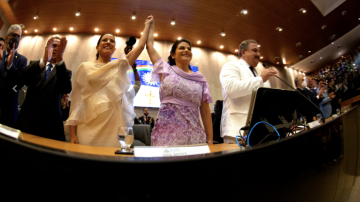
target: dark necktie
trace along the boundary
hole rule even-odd
[[[47,80],[48,76],[52,69],[52,65],[50,62],[48,65],[48,68],[45,73],[45,82]]]
[[[249,67],[254,76],[255,78],[256,76],[256,74],[254,72],[254,68],[251,66]]]

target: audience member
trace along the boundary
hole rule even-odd
[[[144,116],[139,117],[139,119],[142,123],[143,124],[150,124],[152,129],[154,126],[154,121],[153,117],[149,116],[148,108],[143,108],[143,110]]]
[[[192,48],[191,42],[185,39],[177,40],[171,48],[169,59],[169,64],[162,59],[154,47],[154,21],[151,26],[150,32],[146,47],[151,60],[154,65],[152,72],[152,77],[151,81],[162,82],[160,89],[160,98],[161,104],[153,131],[152,130],[151,141],[152,146],[188,145],[206,143],[206,136],[209,145],[213,144],[213,135],[210,110],[209,105],[212,101],[209,86],[204,75],[199,72],[192,72],[189,64],[192,58],[191,48]],[[204,127],[202,127],[199,117],[199,108]]]
[[[66,38],[56,36],[50,38],[47,42],[43,56],[39,61],[30,61],[30,63],[24,70],[20,76],[21,80],[21,84],[28,86],[27,94],[19,115],[19,119],[17,125],[20,130],[35,135],[56,140],[65,141],[64,127],[61,112],[61,106],[60,101],[63,94],[70,93],[72,89],[71,78],[72,72],[67,69],[63,59],[63,55],[66,48],[67,42]]]
[[[329,89],[323,92],[323,96],[324,98],[320,103],[319,105],[321,110],[324,117],[321,118],[325,119],[331,116],[332,112],[331,100],[336,97],[335,96],[333,93],[331,94],[329,93]],[[320,90],[322,88],[324,88],[324,81],[322,80],[319,81],[320,86]],[[332,88],[331,90],[330,88],[331,92],[332,92],[333,92]],[[317,93],[319,93],[319,88]]]
[[[7,32],[7,35],[5,39],[5,48],[1,55],[3,55],[1,64],[0,65],[0,97],[1,95],[0,104],[0,123],[11,127],[15,127],[18,115],[18,94],[19,88],[18,83],[20,74],[27,65],[27,58],[17,52],[18,47],[22,32],[21,25],[15,24],[11,25]]]
[[[131,82],[127,74],[127,70],[131,69],[130,64],[134,63],[144,48],[149,32],[150,25],[153,20],[152,15],[146,18],[144,30],[138,45],[124,57],[111,61],[111,58],[116,49],[115,47],[116,43],[115,38],[112,34],[104,34],[100,36],[96,46],[97,53],[95,62],[85,62],[80,65],[77,71],[72,94],[69,118],[65,121],[65,126],[70,128],[70,143],[82,144],[94,146],[111,147],[120,147],[119,142],[116,135],[118,131],[119,127],[133,127],[135,115],[133,107],[133,99],[135,95],[133,88],[130,88]]]
[[[308,95],[311,101],[317,106],[319,106],[320,103],[323,99],[323,93],[325,89],[324,88],[320,89],[318,93],[316,91],[314,88],[315,87],[313,82],[312,77],[308,76],[307,79],[307,87],[305,87],[305,91]]]

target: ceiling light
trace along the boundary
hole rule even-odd
[[[339,55],[341,54],[340,52]]]
[[[244,9],[239,13],[246,15],[248,12],[246,9]]]
[[[141,35],[143,35],[143,32],[141,32]]]
[[[80,16],[80,11],[79,11],[75,13],[76,16]]]
[[[220,49],[223,49],[225,47],[222,45],[221,44]]]
[[[181,40],[183,38],[179,37],[178,36],[178,40]]]
[[[153,35],[156,37],[159,35],[156,33]]]
[[[201,44],[201,41],[197,41],[197,44]]]
[[[287,66],[283,67],[286,69],[287,69]]]
[[[53,31],[56,31],[57,29],[58,28],[53,28]]]
[[[224,37],[225,35],[225,31],[224,33],[223,31],[219,34]]]
[[[137,19],[136,18],[135,13],[132,17],[133,20]]]
[[[70,27],[69,30],[72,31],[73,31],[73,27]]]
[[[25,30],[24,33],[27,33],[27,30]]]
[[[260,59],[263,59],[263,56],[261,56]]]
[[[311,51],[308,51],[308,53],[311,53]]]
[[[322,59],[322,57],[319,58]]]
[[[333,44],[334,44],[334,42],[330,43]]]
[[[171,25],[175,25],[175,21],[173,19],[171,22]]]
[[[279,62],[276,63],[279,64]]]
[[[96,33],[98,30],[98,28],[95,28]]]
[[[119,33],[121,31],[118,29],[116,29],[116,33]]]
[[[306,13],[306,10],[303,8],[302,7],[299,11],[303,13]]]
[[[353,67],[354,66],[357,64],[353,63]]]
[[[258,46],[259,47],[261,47],[260,43]]]
[[[235,52],[238,52],[238,49],[236,49]]]
[[[324,24],[321,28],[322,30],[323,28],[323,30],[327,28],[326,24],[325,26]]]
[[[39,18],[39,17],[40,16],[36,15],[33,17],[35,20]]]
[[[38,30],[36,29],[33,31],[38,32]]]
[[[276,30],[281,31],[282,31],[282,28],[281,27],[277,27]]]
[[[360,20],[360,18],[357,19]]]

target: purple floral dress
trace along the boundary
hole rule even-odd
[[[156,121],[156,123],[152,131],[151,138],[151,146],[161,146],[184,145],[206,143],[206,136],[205,131],[200,122],[199,117],[201,102],[205,101],[208,103],[212,103],[212,98],[210,93],[209,86],[204,76],[200,72],[190,73],[185,72],[177,66],[171,66],[160,57],[155,64],[152,73],[152,81],[160,81],[158,74],[162,74],[163,78],[160,88],[160,96],[161,104]]]

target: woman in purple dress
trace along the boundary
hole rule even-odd
[[[199,72],[192,72],[189,64],[192,58],[191,45],[190,41],[185,39],[177,40],[172,46],[169,58],[170,65],[162,59],[158,53],[154,48],[154,39],[153,35],[154,29],[154,22],[152,22],[146,46],[149,55],[154,67],[152,74],[152,81],[161,82],[160,91],[160,96],[161,104],[154,128],[151,137],[151,142],[152,146],[164,146],[181,145],[200,144],[208,142],[210,146],[213,142],[213,135],[209,103],[212,103],[212,100],[208,84],[205,77]],[[199,107],[204,127],[203,128],[199,119]]]

